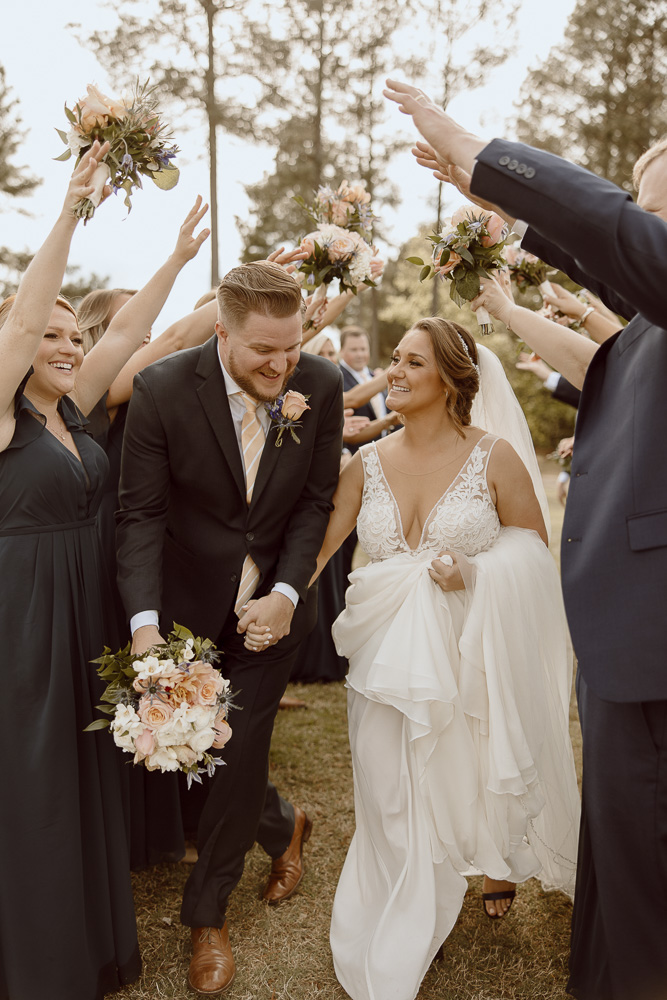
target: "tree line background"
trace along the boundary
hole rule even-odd
[[[293,200],[297,195],[309,202],[320,183],[362,179],[371,193],[381,239],[383,207],[397,204],[399,193],[388,179],[387,166],[395,152],[406,147],[407,133],[399,136],[380,92],[386,73],[400,69],[405,79],[417,79],[444,108],[458,95],[477,87],[510,53],[519,4],[498,5],[484,0],[251,0],[114,0],[115,27],[86,35],[78,25],[70,28],[92,51],[121,90],[130,78],[151,76],[178,130],[203,120],[207,125],[211,216],[211,285],[219,281],[217,201],[226,173],[218,153],[221,133],[245,137],[273,150],[273,166],[259,182],[247,186],[250,218],[236,220],[243,240],[242,260],[262,258],[281,244],[295,244],[311,226]],[[667,132],[667,33],[663,0],[577,0],[563,39],[526,78],[504,134],[565,156],[630,190],[632,165],[647,146]],[[375,361],[384,362],[402,333],[417,316],[441,313],[477,328],[472,314],[461,314],[437,280],[419,285],[416,269],[404,259],[425,249],[421,237],[447,215],[448,189],[434,183],[431,217],[415,221],[415,237],[402,247],[392,247],[381,287],[359,297],[346,311],[344,321],[361,323],[370,333]],[[533,376],[515,370],[516,340],[500,329],[490,345],[500,356],[529,419],[537,447],[549,448],[572,429],[572,412],[535,386]],[[39,181],[19,164],[21,140],[20,108],[0,65],[0,192],[4,209],[26,203]],[[0,292],[11,293],[31,256],[0,246]],[[108,283],[106,277],[72,270],[63,291],[75,299]]]

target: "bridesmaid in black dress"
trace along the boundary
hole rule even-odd
[[[95,144],[73,173],[62,214],[26,273],[13,303],[0,309],[0,634],[3,647],[0,739],[0,1000],[95,1000],[138,977],[140,968],[116,750],[108,734],[82,732],[95,717],[102,684],[90,664],[105,642],[110,592],[95,517],[108,467],[106,456],[82,428],[81,410],[90,409],[136,347],[131,323],[120,324],[104,349],[93,352],[84,360],[75,311],[58,293],[77,221],[72,207],[92,191],[89,179],[108,147]],[[194,238],[182,237],[182,259],[170,262],[162,279],[174,278],[205,237]]]

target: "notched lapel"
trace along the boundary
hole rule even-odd
[[[200,360],[195,373],[203,380],[197,390],[202,406],[224,455],[235,482],[242,496],[246,493],[245,478],[240,452],[229,405],[224,379],[219,361],[217,349],[217,337],[214,337],[203,346]]]

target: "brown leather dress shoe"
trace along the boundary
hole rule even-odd
[[[231,985],[235,975],[235,964],[230,944],[226,921],[222,928],[209,927],[191,928],[191,935],[193,952],[189,972],[189,984],[194,991],[206,995],[221,993]]]
[[[289,898],[294,892],[302,880],[304,873],[304,869],[302,857],[303,846],[309,839],[312,829],[312,822],[303,810],[295,806],[295,826],[293,835],[287,850],[278,858],[273,860],[269,879],[260,897],[267,901],[271,905],[275,905]]]

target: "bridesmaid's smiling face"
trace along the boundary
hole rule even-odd
[[[61,305],[56,305],[52,313],[39,349],[33,363],[34,371],[29,384],[32,391],[37,393],[43,398],[52,399],[61,397],[74,389],[76,378],[84,357],[82,337],[74,314]]]
[[[414,329],[408,331],[395,349],[387,375],[389,390],[386,401],[388,408],[401,413],[408,413],[434,405],[445,408],[445,395],[444,386],[438,370],[430,337],[424,330]]]

